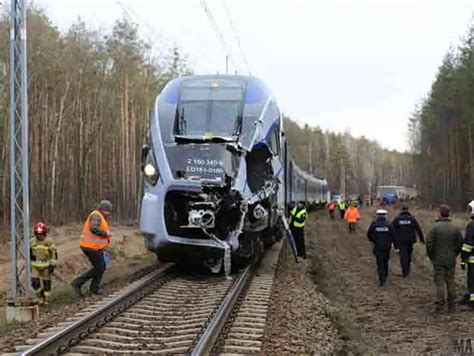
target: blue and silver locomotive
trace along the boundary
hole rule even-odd
[[[299,170],[289,158],[283,130],[282,116],[276,101],[270,91],[262,81],[254,77],[213,75],[182,77],[171,81],[157,98],[152,112],[149,139],[142,152],[142,169],[144,177],[144,194],[141,206],[140,229],[148,249],[157,253],[160,260],[191,264],[196,263],[205,264],[215,272],[219,272],[223,267],[227,275],[231,266],[249,263],[261,254],[265,246],[271,245],[280,235],[279,221],[285,213],[285,208],[292,198],[316,199],[316,193],[326,191],[326,182],[315,178]],[[315,189],[316,182],[322,186]]]

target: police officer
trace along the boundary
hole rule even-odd
[[[387,211],[382,209],[376,211],[377,216],[375,221],[372,222],[367,233],[368,240],[373,243],[373,251],[376,257],[377,266],[380,286],[383,286],[386,282],[388,275],[388,273],[390,253],[394,238],[393,230],[390,223],[387,221],[386,217]]]
[[[392,226],[395,234],[394,247],[399,250],[400,256],[400,261],[403,277],[407,277],[410,272],[410,267],[413,248],[413,245],[416,241],[417,233],[421,243],[424,244],[424,237],[420,226],[416,219],[409,211],[408,205],[403,204],[401,213],[392,221]]]
[[[468,293],[462,302],[468,304],[471,309],[474,309],[474,201],[468,204],[471,209],[471,222],[467,225],[464,239],[461,251],[461,268],[465,270],[467,264],[467,285]]]
[[[305,208],[305,201],[301,201],[291,210],[290,217],[290,229],[296,246],[297,252],[298,257],[303,257],[301,258],[306,259],[306,251],[305,246],[304,231],[305,221],[307,216],[307,212]]]
[[[426,248],[427,254],[433,264],[434,272],[434,280],[436,287],[436,312],[442,311],[446,302],[445,297],[445,286],[447,291],[448,312],[455,312],[455,269],[456,259],[461,249],[463,238],[461,233],[457,227],[451,223],[450,216],[450,209],[448,205],[442,204],[439,209],[438,218],[427,236],[426,243]]]

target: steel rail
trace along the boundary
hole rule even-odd
[[[72,324],[52,335],[38,344],[20,353],[20,355],[40,355],[59,354],[67,352],[69,348],[75,346],[89,335],[94,332],[119,315],[123,311],[143,298],[157,287],[156,286],[163,276],[169,273],[175,263],[168,263],[157,270],[147,277],[138,285],[129,291],[108,302],[102,307],[93,311],[84,317],[72,323]]]
[[[219,307],[212,317],[207,327],[196,344],[191,353],[192,356],[205,355],[210,355],[218,339],[220,334],[226,323],[230,315],[250,276],[251,272],[251,264],[244,269],[244,270],[237,278],[230,290],[223,300]]]

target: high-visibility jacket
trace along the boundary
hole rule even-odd
[[[30,239],[30,251],[31,267],[38,269],[43,269],[55,266],[57,261],[57,249],[52,239],[49,237],[47,237],[42,241],[34,237]]]
[[[349,207],[346,211],[344,217],[346,221],[350,223],[354,223],[358,221],[360,218],[360,216],[359,209],[355,207]]]
[[[306,209],[304,208],[298,211],[298,207],[294,207],[290,214],[290,227],[291,225],[297,228],[304,228],[307,214]]]
[[[474,264],[474,218],[472,218],[472,221],[468,224],[463,242],[461,253],[461,259],[463,263],[467,263]]]
[[[110,243],[110,237],[106,237],[98,236],[92,233],[91,228],[90,219],[94,214],[98,214],[101,219],[99,228],[103,231],[109,232],[109,228],[108,223],[104,216],[97,209],[89,215],[84,224],[83,231],[80,238],[80,246],[86,248],[96,250],[100,250],[106,248]]]
[[[332,202],[328,204],[328,209],[330,210],[334,210],[336,208],[336,204],[333,202]]]
[[[344,201],[340,201],[338,204],[338,209],[340,210],[344,210],[346,209],[346,205]]]

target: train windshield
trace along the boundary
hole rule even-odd
[[[180,93],[175,124],[175,138],[178,140],[216,140],[233,141],[238,140],[242,130],[244,98],[244,94],[245,88],[243,83],[232,81],[192,81],[183,83]]]

